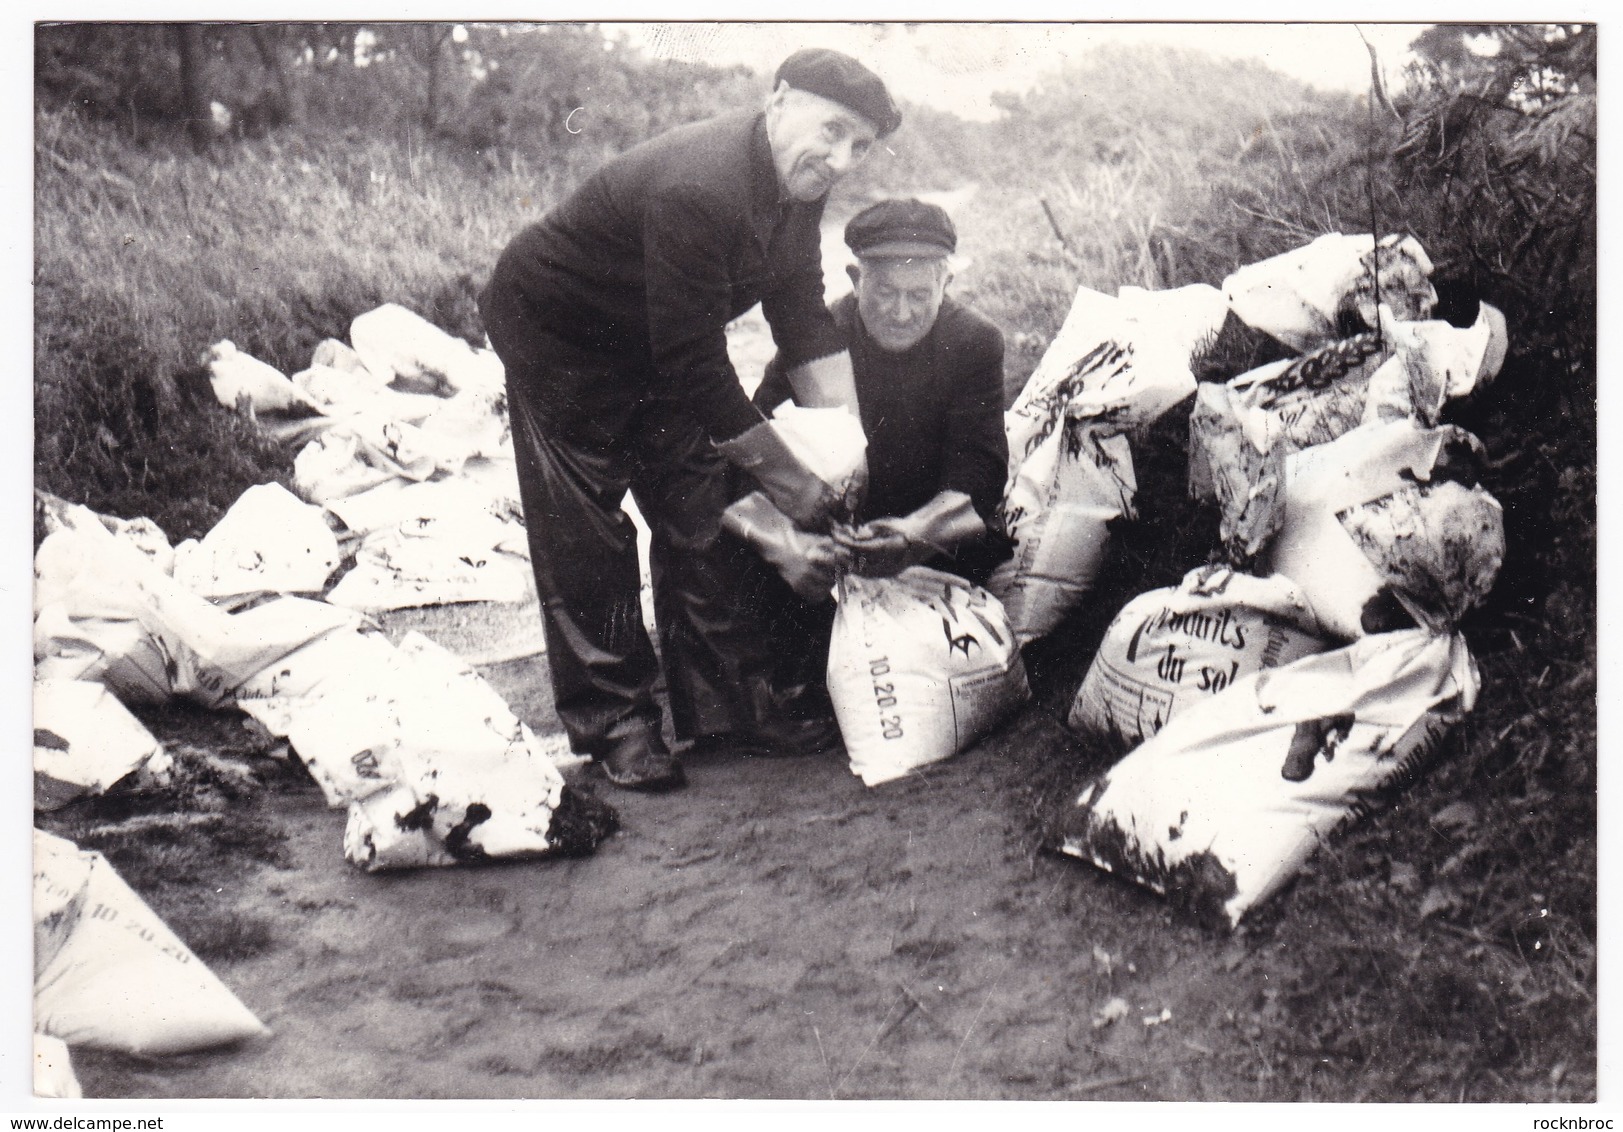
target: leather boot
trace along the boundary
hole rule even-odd
[[[615,747],[602,757],[601,762],[603,773],[610,783],[623,788],[654,792],[674,790],[685,785],[686,779],[679,762],[666,748],[662,740],[656,737],[625,742]]]

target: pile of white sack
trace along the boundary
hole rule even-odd
[[[293,489],[308,506],[302,520],[285,508],[278,545],[291,548],[298,537],[321,541],[320,553],[338,553],[321,538],[321,525],[337,531],[356,561],[325,599],[366,613],[467,601],[519,602],[534,596],[500,361],[491,350],[475,349],[399,305],[389,304],[358,316],[351,325],[352,346],[330,338],[316,346],[311,365],[290,378],[223,340],[203,356],[216,397],[282,439],[306,439],[294,462]],[[268,517],[254,512],[216,528],[196,553],[196,580],[240,570],[265,548],[256,536]]]
[[[48,534],[36,554],[36,802],[49,808],[124,782],[154,781],[166,770],[164,753],[122,705],[185,698],[211,708],[237,707],[291,746],[336,806],[349,808],[345,856],[368,871],[591,848],[563,842],[553,818],[567,799],[560,768],[576,761],[561,734],[539,739],[469,665],[418,633],[393,644],[367,614],[414,605],[522,599],[530,578],[503,401],[501,363],[393,305],[357,317],[350,345],[324,341],[311,368],[290,379],[222,343],[210,350],[216,394],[282,434],[310,435],[295,472],[303,501],[275,483],[249,488],[205,537],[173,546],[152,522],[113,519],[42,497]],[[335,586],[329,583],[348,550],[357,563]]]
[[[1432,320],[1431,264],[1415,240],[1334,235],[1236,272],[1224,284],[1227,310],[1304,355],[1199,389],[1191,419],[1191,492],[1221,508],[1225,563],[1195,569],[1179,585],[1135,597],[1112,622],[1073,703],[1068,723],[1127,754],[1088,783],[1060,821],[1058,848],[1172,897],[1205,921],[1230,927],[1289,880],[1321,841],[1420,772],[1451,726],[1473,707],[1480,679],[1456,623],[1492,589],[1505,549],[1499,504],[1474,481],[1481,442],[1438,419],[1444,401],[1472,392],[1496,375],[1506,348],[1503,318],[1486,304],[1470,329]],[[1346,340],[1331,337],[1352,313],[1369,328]]]

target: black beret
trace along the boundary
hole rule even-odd
[[[879,137],[887,136],[898,128],[901,122],[901,114],[881,79],[854,58],[834,50],[822,48],[809,48],[792,53],[780,66],[774,79],[774,87],[785,81],[790,87],[828,98],[855,112],[873,124]]]
[[[874,253],[909,256],[946,255],[956,251],[956,229],[946,211],[938,206],[912,198],[882,200],[861,211],[848,222],[844,234],[845,242],[858,257]]]

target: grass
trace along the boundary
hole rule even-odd
[[[1486,485],[1505,506],[1509,553],[1495,594],[1463,626],[1485,678],[1481,701],[1427,777],[1319,855],[1298,882],[1243,929],[1245,946],[1268,961],[1273,992],[1244,1025],[1254,1073],[1281,1099],[1592,1100],[1596,1073],[1595,389],[1592,219],[1585,267],[1582,223],[1553,243],[1579,250],[1577,269],[1496,273],[1495,238],[1536,254],[1536,208],[1503,234],[1477,216],[1486,198],[1463,191],[1476,167],[1445,175],[1393,161],[1396,125],[1371,121],[1353,100],[1318,97],[1276,76],[1172,52],[1086,59],[987,129],[913,114],[892,165],[869,171],[863,191],[980,186],[955,218],[970,260],[953,289],[1005,328],[1012,394],[1062,322],[1075,289],[1219,283],[1230,270],[1329,231],[1369,231],[1371,197],[1382,228],[1414,231],[1434,258],[1445,310],[1465,318],[1483,296],[1506,311],[1514,346],[1499,381],[1451,415],[1484,439],[1492,462]],[[36,113],[36,483],[114,515],[155,517],[173,539],[202,534],[247,485],[288,477],[292,457],[214,403],[195,359],[222,337],[292,374],[323,337],[346,337],[350,319],[383,301],[399,302],[471,341],[481,337],[473,296],[503,243],[576,181],[584,163],[514,150],[489,163],[389,132],[328,127],[233,144],[208,160],[160,137],[135,147],[112,125],[44,104]],[[1051,691],[1038,708],[1062,715],[1103,623],[1134,594],[1174,582],[1215,548],[1215,517],[1186,499],[1183,407],[1138,443],[1139,520],[1121,530],[1091,607],[1027,653],[1034,682]],[[196,762],[181,811],[203,815],[172,842],[108,829],[93,837],[201,953],[242,954],[271,942],[188,903],[187,886],[210,870],[276,863],[273,830],[222,842],[218,799],[241,806],[208,762]],[[1268,341],[1231,324],[1201,376],[1223,379],[1279,353]],[[156,720],[158,737],[218,753],[238,741],[200,721]],[[1532,161],[1512,175],[1582,191],[1582,168]],[[76,809],[79,834],[129,817]]]
[[[482,342],[475,289],[507,238],[554,200],[558,175],[534,178],[523,161],[493,177],[454,161],[374,140],[354,147],[340,135],[324,139],[268,138],[224,150],[218,162],[199,158],[177,140],[135,148],[104,124],[87,123],[72,108],[36,113],[36,483],[110,514],[148,513],[175,539],[201,535],[246,486],[288,476],[292,457],[216,404],[197,360],[205,348],[224,338],[291,375],[307,366],[315,345],[328,336],[346,340],[351,319],[385,301],[399,302],[457,334]]]

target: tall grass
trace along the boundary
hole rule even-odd
[[[224,338],[290,374],[306,367],[315,344],[327,337],[346,339],[352,317],[386,301],[400,302],[456,334],[482,340],[475,302],[478,285],[513,231],[544,212],[576,174],[568,164],[538,170],[520,158],[495,174],[423,148],[335,138],[321,142],[278,137],[236,145],[211,161],[176,143],[131,147],[109,124],[85,119],[70,108],[36,113],[36,467],[39,486],[113,513],[148,513],[176,538],[201,534],[247,485],[287,474],[291,458],[213,402],[197,362],[204,348]]]

